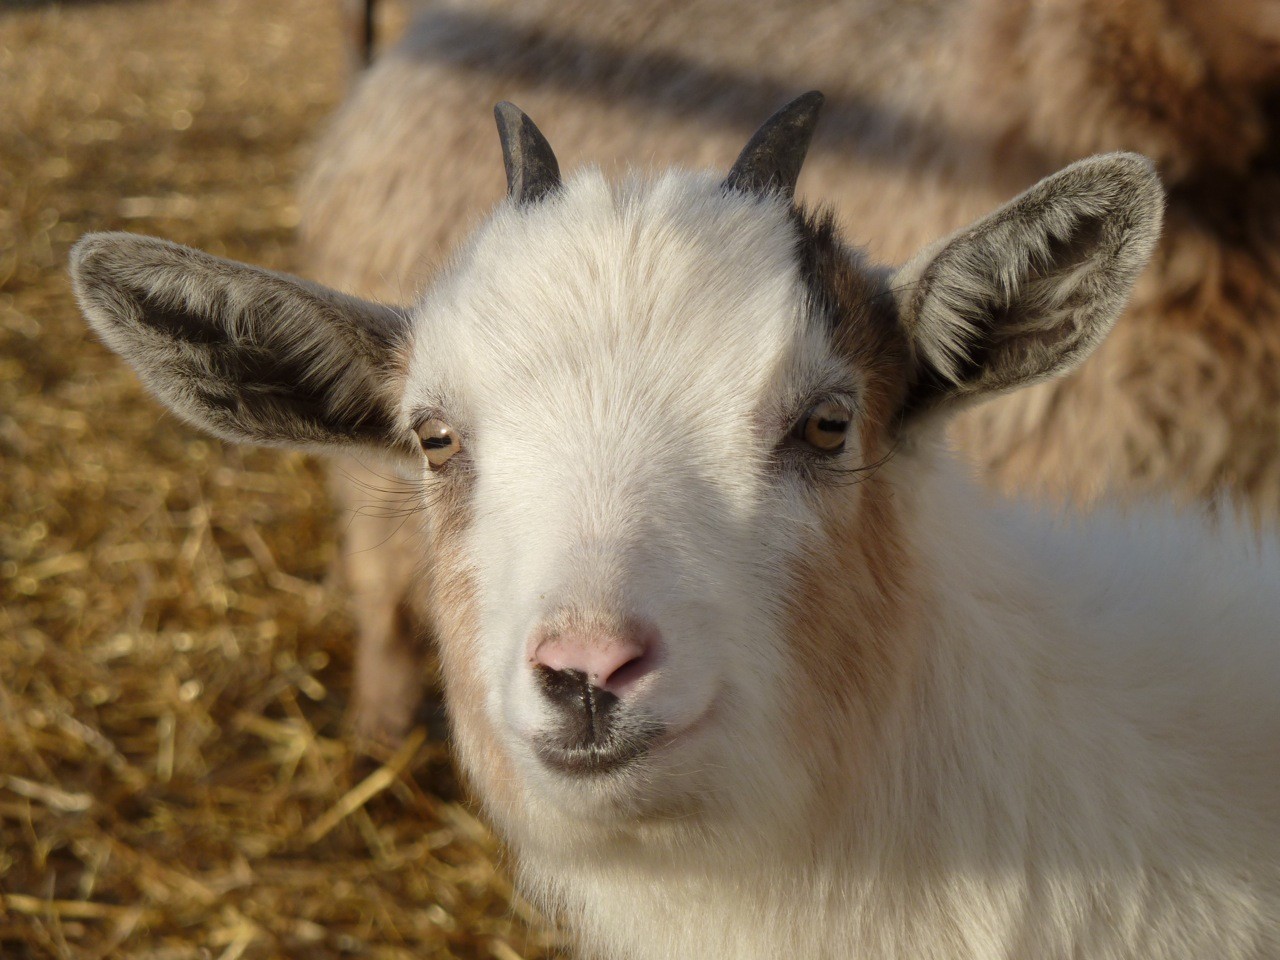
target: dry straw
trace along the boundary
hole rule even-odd
[[[294,222],[293,185],[312,137],[341,94],[343,61],[336,4],[298,0],[12,4],[0,11],[0,709],[0,955],[90,958],[447,957],[529,958],[555,956],[555,939],[511,890],[496,843],[460,797],[443,744],[420,731],[384,763],[358,764],[341,729],[350,680],[352,628],[330,579],[333,525],[318,466],[302,457],[235,450],[195,435],[144,396],[132,374],[87,336],[72,302],[63,266],[69,245],[85,230],[122,229],[153,233],[271,266],[288,268]]]

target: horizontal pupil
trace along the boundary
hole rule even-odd
[[[443,436],[433,436],[425,438],[422,442],[424,449],[431,450],[443,449],[452,445],[453,441],[453,437]]]
[[[848,427],[848,421],[819,419],[817,427],[820,431],[834,433],[838,433],[845,432]]]

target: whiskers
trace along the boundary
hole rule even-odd
[[[871,479],[885,465],[895,456],[900,445],[895,441],[883,455],[876,460],[854,467],[841,467],[830,463],[816,462],[810,465],[816,479],[838,486],[849,486],[859,484]]]
[[[366,518],[387,522],[398,522],[381,541],[354,552],[362,553],[377,549],[397,536],[405,524],[413,517],[426,514],[436,502],[436,495],[420,483],[398,476],[385,474],[360,461],[359,465],[365,477],[338,466],[336,471],[349,483],[363,494],[366,500],[351,508],[347,523],[347,530],[357,519]]]

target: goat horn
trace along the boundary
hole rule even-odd
[[[724,188],[759,194],[777,192],[788,198],[792,197],[814,130],[824,97],[819,91],[810,91],[789,102],[764,122],[747,143],[724,181]]]
[[[518,204],[533,203],[556,191],[561,184],[558,162],[547,140],[531,119],[512,103],[504,101],[495,106],[494,111],[503,152],[509,197]]]

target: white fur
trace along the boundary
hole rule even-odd
[[[904,696],[858,754],[858,770],[833,765],[824,773],[848,799],[838,811],[811,814],[818,790],[791,741],[782,681],[791,671],[780,611],[796,553],[824,535],[807,493],[764,472],[762,461],[804,397],[830,385],[838,365],[800,307],[789,228],[780,205],[721,195],[713,181],[676,176],[614,189],[586,173],[549,204],[500,212],[421,307],[405,415],[448,395],[475,457],[474,521],[464,550],[479,586],[482,670],[500,749],[515,758],[520,804],[489,807],[516,848],[526,886],[567,915],[593,957],[679,957],[1270,958],[1280,955],[1280,562],[1273,544],[1260,552],[1186,518],[1100,516],[1053,527],[1032,514],[987,504],[924,438],[886,467],[905,522],[917,619],[900,642],[922,651]],[[673,658],[645,703],[678,729],[712,710],[710,720],[607,784],[574,782],[539,765],[527,739],[545,720],[522,653],[531,629],[565,603],[643,613],[661,626]],[[865,737],[850,717],[834,712],[817,723]]]

